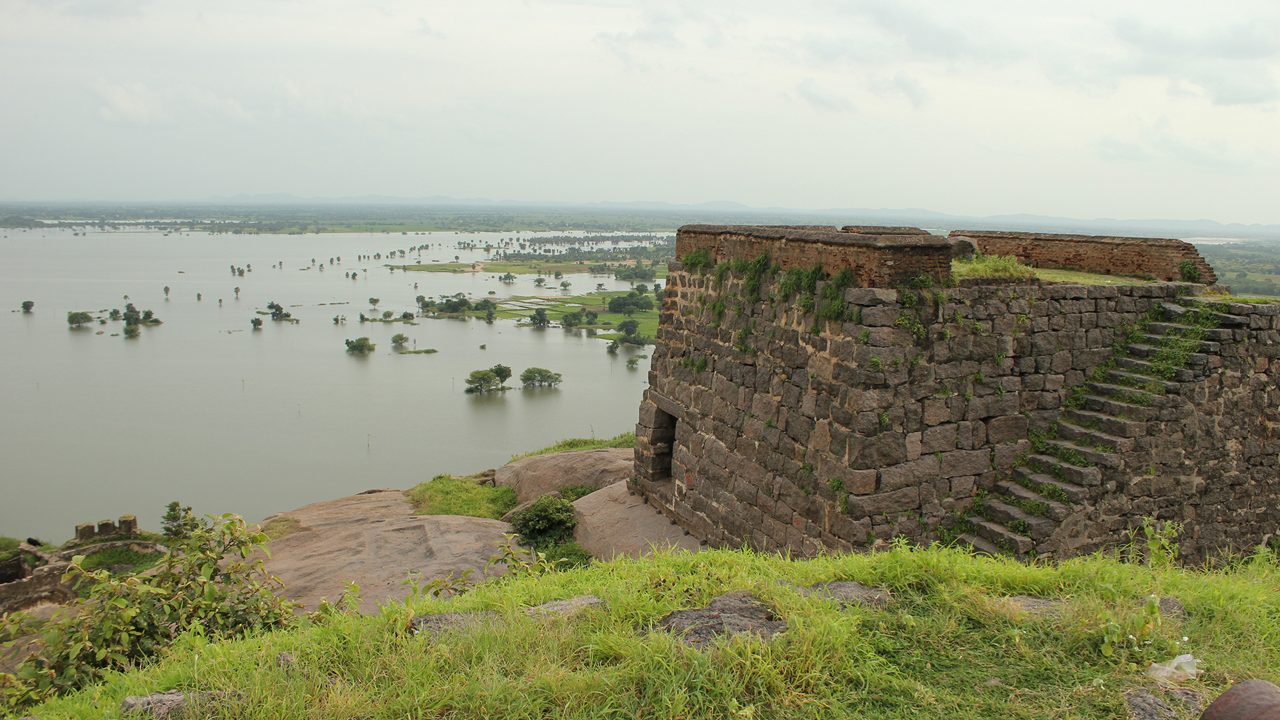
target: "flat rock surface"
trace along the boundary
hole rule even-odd
[[[525,609],[525,613],[532,617],[571,617],[590,609],[595,608],[605,609],[606,605],[605,601],[595,595],[583,595],[561,600],[552,601]]]
[[[506,533],[513,532],[509,524],[490,519],[458,516],[414,516],[412,505],[400,490],[383,490],[312,504],[282,515],[299,522],[299,530],[269,543],[271,557],[265,561],[268,570],[284,582],[286,596],[313,610],[322,599],[337,600],[351,581],[360,587],[360,610],[371,613],[383,602],[403,598],[409,592],[403,581],[415,571],[422,581],[470,570],[474,580],[482,580],[486,562],[495,554]]]
[[[887,590],[867,586],[855,581],[835,581],[797,588],[801,593],[809,597],[828,598],[834,600],[844,607],[855,605],[878,607],[886,605],[893,599]]]
[[[594,557],[605,560],[621,555],[636,557],[647,555],[655,548],[675,547],[693,551],[700,550],[700,543],[651,506],[645,504],[640,496],[629,494],[625,479],[581,498],[573,503],[578,522],[573,538]]]
[[[473,627],[485,624],[495,624],[499,619],[498,614],[490,611],[479,611],[477,612],[455,612],[417,616],[411,621],[410,626],[414,634],[426,634],[431,636],[454,629]]]
[[[660,619],[657,626],[674,633],[686,642],[701,649],[710,645],[719,637],[729,635],[752,634],[766,640],[786,629],[786,624],[770,609],[748,592],[734,592],[714,598],[703,608],[676,611]]]
[[[516,490],[518,503],[535,500],[542,495],[573,486],[588,486],[594,488],[601,488],[629,478],[634,470],[634,449],[605,449],[557,453],[520,459],[497,469],[495,477],[495,485],[510,487]]]

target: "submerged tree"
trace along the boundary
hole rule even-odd
[[[251,319],[251,325],[253,330],[261,330],[264,321],[260,318],[256,317]]]
[[[529,367],[520,374],[520,379],[524,387],[553,387],[559,384],[562,380],[561,374],[544,368],[536,367]]]
[[[360,337],[353,340],[349,339],[345,340],[347,352],[355,354],[365,355],[375,350],[376,346],[368,337]]]
[[[403,333],[398,333],[392,336],[391,341],[393,345],[396,349],[403,349],[409,340],[409,337]]]
[[[21,303],[21,308],[23,313],[31,313],[35,305],[34,301],[30,300],[26,300]]]
[[[547,328],[550,324],[550,319],[545,308],[537,308],[528,318],[530,322],[534,327],[541,328]]]
[[[492,370],[488,369],[472,371],[465,382],[466,386],[464,392],[470,394],[477,394],[495,391],[502,387],[502,382]]]
[[[82,311],[70,311],[67,316],[67,320],[70,326],[74,328],[78,328],[92,321],[93,317],[90,313]]]

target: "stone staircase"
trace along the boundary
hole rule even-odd
[[[1233,340],[1232,328],[1247,326],[1246,318],[1219,312],[1208,302],[1192,297],[1160,305],[1160,320],[1145,323],[1083,386],[1075,390],[1050,431],[1031,436],[1034,452],[1018,463],[1010,477],[998,481],[991,492],[976,500],[957,540],[981,552],[1028,558],[1043,554],[1043,545],[1066,517],[1121,484],[1126,475],[1142,471],[1145,455],[1139,440],[1148,435],[1149,422],[1158,419],[1160,407],[1186,383],[1197,383],[1220,363],[1221,342]]]

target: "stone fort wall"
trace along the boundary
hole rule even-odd
[[[1192,556],[1264,542],[1276,531],[1280,490],[1276,469],[1280,399],[1273,373],[1280,354],[1280,318],[1270,306],[1232,306],[1232,312],[1195,311],[1230,324],[1213,330],[1212,353],[1199,353],[1143,405],[1124,402],[1144,393],[1104,382],[1116,368],[1117,348],[1130,344],[1169,313],[1185,311],[1195,285],[1164,283],[1112,286],[1018,285],[939,288],[950,270],[947,241],[916,231],[694,227],[681,229],[666,291],[648,390],[640,408],[633,489],[699,538],[713,544],[814,554],[825,549],[853,549],[902,535],[918,542],[959,536],[980,547],[1026,555],[1070,555],[1119,542],[1146,517],[1185,522],[1184,549]],[[868,259],[862,237],[874,238],[875,261]],[[681,262],[699,250],[696,270]],[[768,252],[770,263],[748,263]]]
[[[973,243],[978,251],[990,255],[1013,255],[1029,265],[1046,268],[1070,268],[1094,273],[1143,277],[1167,281],[1187,280],[1212,285],[1217,279],[1213,269],[1190,243],[1174,239],[1163,239],[1011,232],[957,230],[950,233],[951,238],[964,238]]]

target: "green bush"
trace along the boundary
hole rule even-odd
[[[1197,283],[1201,282],[1201,273],[1197,265],[1193,262],[1189,260],[1184,260],[1179,265],[1179,271],[1181,280],[1185,282]]]
[[[545,547],[541,551],[544,560],[555,563],[559,569],[567,569],[577,567],[584,567],[590,564],[593,557],[575,541],[570,540]]]
[[[520,537],[522,543],[541,549],[571,540],[576,523],[572,503],[564,499],[544,495],[527,508],[514,516],[512,520],[513,527]]]
[[[189,629],[212,639],[240,637],[258,630],[285,627],[294,622],[293,605],[272,592],[280,583],[267,574],[260,559],[249,560],[267,537],[249,530],[240,516],[222,515],[207,526],[198,528],[166,555],[153,574],[116,577],[106,570],[87,570],[84,556],[76,556],[66,574],[67,580],[78,584],[86,593],[82,611],[63,614],[45,624],[40,637],[41,651],[23,661],[12,674],[0,674],[0,713],[22,714],[24,708],[99,681],[111,671],[127,671],[157,656]],[[27,632],[20,617],[5,616],[0,622],[0,642],[13,640]]]
[[[562,498],[569,502],[573,502],[583,497],[596,491],[597,488],[586,485],[576,485],[566,487],[560,490],[560,494]]]

